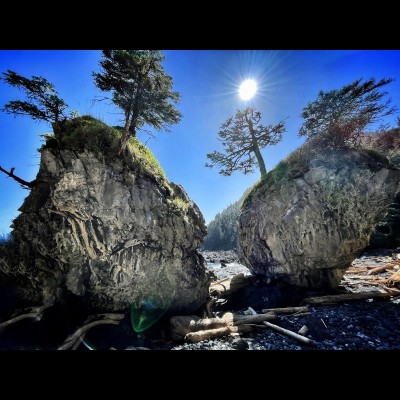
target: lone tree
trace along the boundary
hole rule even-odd
[[[211,162],[206,164],[207,167],[213,167],[217,165],[221,167],[219,173],[229,177],[235,171],[241,171],[245,174],[254,172],[254,166],[258,165],[263,179],[266,176],[267,172],[263,158],[260,150],[268,145],[273,145],[278,143],[282,138],[282,133],[286,130],[284,120],[275,125],[269,125],[265,126],[260,124],[262,114],[254,108],[249,107],[243,110],[238,110],[235,115],[230,117],[222,124],[219,132],[219,136],[224,148],[224,153],[216,151],[206,155]]]
[[[304,136],[308,138],[318,137],[324,146],[335,147],[342,147],[346,145],[358,145],[362,138],[365,128],[372,123],[379,121],[383,117],[394,113],[396,108],[390,106],[391,100],[382,101],[387,92],[381,91],[382,87],[392,82],[394,79],[382,79],[376,83],[375,77],[367,80],[359,79],[350,84],[344,86],[338,90],[333,90],[326,92],[320,91],[316,100],[308,104],[304,109],[301,115],[305,120],[299,132],[299,136]]]
[[[101,91],[112,91],[112,101],[124,112],[125,122],[120,145],[120,154],[125,150],[128,138],[131,136],[135,137],[138,130],[147,124],[158,130],[167,129],[167,125],[178,123],[181,118],[181,114],[175,107],[180,98],[180,93],[172,91],[172,79],[165,71],[161,63],[165,58],[161,50],[103,50],[100,64],[103,71],[93,73],[96,85]]]
[[[5,71],[0,79],[8,84],[25,92],[26,100],[13,100],[7,103],[2,110],[7,113],[15,116],[22,115],[30,116],[35,121],[45,121],[51,124],[56,137],[61,134],[61,127],[68,117],[64,113],[65,109],[69,106],[60,98],[55,90],[54,85],[44,78],[39,76],[33,76],[29,79],[11,70]],[[14,167],[8,171],[0,166],[0,171],[4,173],[19,183],[26,188],[32,188],[36,184],[36,180],[29,182],[20,178],[14,174]]]
[[[54,85],[44,78],[39,76],[33,76],[29,79],[11,70],[6,70],[0,79],[8,84],[25,92],[26,100],[13,100],[7,103],[2,110],[7,113],[15,116],[22,115],[30,116],[34,121],[46,121],[52,125],[55,136],[59,135],[62,123],[66,121],[67,117],[64,113],[68,106],[58,95],[55,90]]]

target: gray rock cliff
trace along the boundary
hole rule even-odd
[[[199,209],[188,197],[181,187],[167,181],[162,182],[135,162],[116,158],[110,161],[86,151],[58,150],[54,148],[45,148],[41,154],[41,164],[35,185],[20,209],[21,213],[13,223],[12,241],[0,247],[0,271],[7,276],[14,277],[19,286],[19,296],[31,302],[64,301],[68,295],[78,296],[90,308],[114,311],[134,304],[138,307],[145,302],[158,309],[166,309],[172,312],[192,312],[204,303],[208,294],[208,276],[203,258],[196,250],[201,244],[206,233],[205,223]]]
[[[267,282],[282,281],[292,285],[317,289],[334,288],[339,284],[344,271],[368,244],[370,236],[376,225],[385,214],[396,193],[400,176],[400,171],[392,167],[386,158],[370,151],[352,149],[328,153],[321,157],[311,157],[300,170],[290,170],[288,163],[282,162],[270,175],[280,176],[260,184],[252,191],[243,205],[239,223],[239,256],[253,274],[262,275]]]

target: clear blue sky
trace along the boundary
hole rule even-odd
[[[156,140],[149,140],[147,144],[159,161],[169,179],[182,185],[201,210],[207,223],[219,212],[240,197],[244,191],[258,180],[259,172],[245,176],[237,172],[230,177],[221,176],[216,169],[205,168],[206,154],[221,149],[217,134],[221,124],[238,109],[250,104],[255,106],[262,112],[264,124],[275,123],[287,117],[287,131],[281,144],[262,150],[268,170],[303,142],[297,136],[301,121],[300,114],[305,105],[316,98],[318,91],[338,88],[361,77],[393,77],[397,80],[386,87],[395,104],[400,108],[400,51],[310,51],[259,51],[175,50],[166,52],[165,68],[173,78],[175,90],[181,92],[182,98],[179,108],[184,116],[181,123],[172,127],[169,133],[159,132]],[[0,51],[0,72],[11,69],[25,76],[42,75],[54,84],[59,94],[73,110],[77,110],[81,115],[91,114],[112,125],[119,124],[121,116],[113,106],[102,103],[93,104],[93,99],[101,94],[94,86],[91,72],[98,69],[101,52],[92,50],[63,51]],[[26,180],[34,179],[38,170],[40,156],[37,150],[42,144],[39,134],[51,131],[49,126],[32,122],[28,117],[15,118],[0,112],[0,165],[6,169],[16,167],[15,174]],[[28,192],[1,173],[0,178],[0,232],[8,232],[11,221],[18,215],[18,210]],[[246,78],[255,78],[259,87],[257,94],[250,102],[245,102],[238,97],[238,85]],[[7,101],[21,97],[19,91],[0,81],[0,109]],[[139,139],[146,143],[148,136],[139,133]]]

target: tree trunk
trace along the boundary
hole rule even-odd
[[[124,127],[120,141],[120,148],[118,154],[119,155],[123,154],[125,150],[126,146],[129,136],[129,131],[131,124],[131,123],[130,119],[129,114],[126,118]]]
[[[253,125],[251,119],[248,119],[246,114],[246,121],[248,122],[249,130],[250,133],[252,138],[253,151],[257,159],[262,179],[263,178],[265,178],[267,174],[266,166],[261,153],[255,133]]]
[[[256,156],[258,162],[261,175],[262,178],[265,178],[267,174],[267,172],[265,164],[262,156],[256,139],[254,138],[256,140],[253,140],[253,149]]]

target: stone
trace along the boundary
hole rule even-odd
[[[248,345],[247,341],[241,338],[236,338],[232,341],[231,346],[232,348],[236,350],[247,350],[249,349],[249,345]]]
[[[0,246],[0,272],[16,280],[20,297],[32,303],[55,302],[66,302],[72,296],[81,300],[87,308],[108,311],[120,310],[133,305],[138,311],[144,305],[158,315],[165,311],[180,313],[191,313],[205,303],[208,293],[209,277],[203,257],[197,251],[206,233],[205,222],[199,209],[188,197],[183,188],[166,180],[162,181],[135,161],[118,158],[108,160],[87,151],[82,152],[44,148],[41,153],[41,162],[36,185],[31,191],[20,209],[21,213],[13,223],[12,241]]]
[[[400,175],[400,171],[389,164],[385,157],[371,151],[349,149],[335,152],[321,157],[315,156],[310,159],[302,174],[291,177],[289,171],[282,179],[258,186],[249,195],[243,205],[239,221],[239,257],[254,275],[277,282],[313,289],[332,289],[338,286],[344,272],[360,254],[368,244],[370,236],[375,227],[385,214],[397,191]]]

